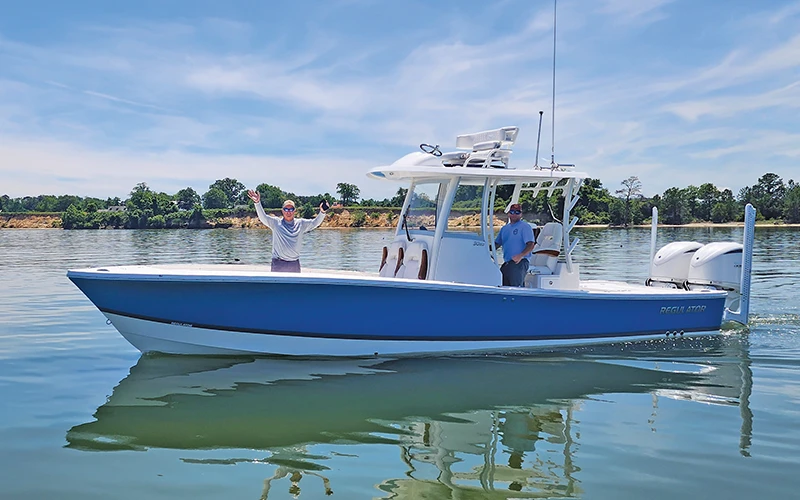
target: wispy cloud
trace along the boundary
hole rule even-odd
[[[13,143],[0,143],[0,151],[4,164],[15,166],[11,175],[4,176],[3,189],[12,193],[65,194],[66,188],[70,194],[109,196],[125,194],[139,182],[145,182],[155,190],[173,193],[188,185],[203,193],[216,178],[234,177],[251,187],[265,181],[280,186],[285,190],[303,193],[333,192],[337,182],[358,182],[361,186],[366,185],[361,175],[355,176],[348,172],[354,171],[364,172],[375,164],[359,159],[333,159],[329,157],[308,155],[300,158],[264,155],[208,155],[174,151],[154,154],[130,152],[125,156],[114,150],[106,151],[82,148],[68,143],[18,140]],[[396,190],[372,180],[371,190],[389,196]],[[59,179],[71,178],[70,186],[65,186]]]
[[[367,1],[353,5],[329,4],[317,11],[300,13],[283,4],[270,16],[245,18],[223,8],[165,20],[141,9],[134,18],[119,16],[94,24],[64,22],[64,38],[0,36],[0,188],[12,195],[36,194],[42,181],[58,192],[57,178],[81,179],[87,195],[103,188],[121,196],[136,182],[147,181],[165,190],[205,177],[198,189],[223,176],[239,176],[243,182],[272,182],[297,192],[331,191],[339,181],[357,182],[366,196],[393,193],[397,186],[369,185],[362,174],[370,166],[389,162],[426,141],[452,146],[456,134],[511,124],[523,127],[514,155],[520,167],[533,164],[538,110],[546,110],[541,150],[549,153],[552,49],[552,4],[507,0],[501,4],[425,5],[426,12],[449,9],[439,17],[411,16],[404,6]],[[556,152],[612,187],[630,175],[640,175],[648,192],[659,192],[680,181],[750,184],[763,172],[753,172],[755,161],[766,159],[771,170],[788,177],[796,166],[795,126],[792,120],[800,101],[797,82],[800,48],[798,1],[763,10],[753,3],[745,14],[726,22],[724,5],[700,5],[717,24],[703,26],[703,36],[717,45],[699,45],[678,3],[666,0],[604,0],[587,7],[583,0],[559,1],[559,31]],[[777,27],[761,40],[727,35],[742,25],[762,23],[767,18]]]
[[[598,2],[598,11],[608,15],[618,22],[623,23],[651,23],[663,19],[667,16],[663,11],[663,7],[674,2],[676,0],[602,0]]]
[[[769,23],[774,25],[783,23],[785,21],[800,17],[800,2],[797,2],[786,5],[774,12],[769,14]]]
[[[732,95],[673,103],[666,105],[663,109],[691,121],[695,121],[704,116],[719,117],[730,117],[754,111],[766,111],[770,108],[782,108],[783,110],[795,108],[800,108],[800,79],[798,81],[784,87],[759,94],[741,95]]]
[[[685,90],[698,93],[727,89],[755,81],[768,82],[770,78],[787,71],[794,73],[800,65],[800,34],[784,42],[759,52],[741,48],[737,48],[726,55],[720,62],[709,68],[702,69],[682,79],[676,79],[655,84],[655,89],[669,91]]]
[[[166,111],[166,109],[161,107],[150,104],[142,103],[137,102],[101,93],[88,90],[82,91],[87,95],[88,95],[112,101],[139,107],[161,110]]]

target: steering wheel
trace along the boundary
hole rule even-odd
[[[424,144],[420,144],[420,148],[423,152],[434,155],[434,156],[438,157],[442,156],[442,152],[439,149],[439,145],[431,146],[433,145],[426,144],[422,143]]]

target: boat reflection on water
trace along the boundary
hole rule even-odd
[[[313,494],[335,490],[326,474],[328,456],[313,455],[309,448],[319,444],[340,445],[384,444],[398,447],[403,472],[375,486],[392,498],[450,497],[456,491],[508,497],[571,497],[582,493],[574,474],[581,469],[573,413],[593,395],[649,393],[655,397],[679,398],[740,407],[742,422],[740,452],[747,455],[752,421],[748,401],[752,383],[746,337],[735,334],[707,338],[681,339],[535,353],[531,356],[305,360],[255,357],[142,356],[95,414],[95,421],[75,426],[66,433],[69,448],[98,451],[162,448],[189,450],[222,449],[263,450],[270,456],[262,461],[278,467],[264,482],[264,499],[277,482],[289,482],[290,491],[297,496],[301,477],[321,483]],[[188,462],[220,464],[220,459],[183,459]],[[252,459],[230,459],[230,463]]]

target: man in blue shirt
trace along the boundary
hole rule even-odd
[[[524,279],[528,270],[530,256],[535,244],[535,240],[532,227],[526,222],[521,220],[521,204],[512,204],[509,208],[508,214],[509,222],[500,231],[495,241],[495,247],[503,247],[503,256],[504,262],[501,267],[503,279],[503,286],[524,286]]]

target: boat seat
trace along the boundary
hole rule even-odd
[[[544,225],[540,231],[532,254],[529,270],[530,274],[550,274],[554,273],[560,252],[563,234],[563,226],[558,223],[552,222]]]
[[[405,248],[405,241],[393,241],[388,247],[384,245],[381,264],[379,270],[379,275],[382,277],[395,277],[404,260]]]
[[[515,142],[519,131],[518,127],[502,127],[502,128],[457,136],[455,148],[468,151],[447,152],[441,155],[442,164],[447,167],[461,166],[507,168],[512,147]]]
[[[419,241],[415,241],[409,243],[405,252],[405,256],[396,274],[397,278],[418,279],[423,280],[427,278],[428,264],[428,252],[426,243]]]

